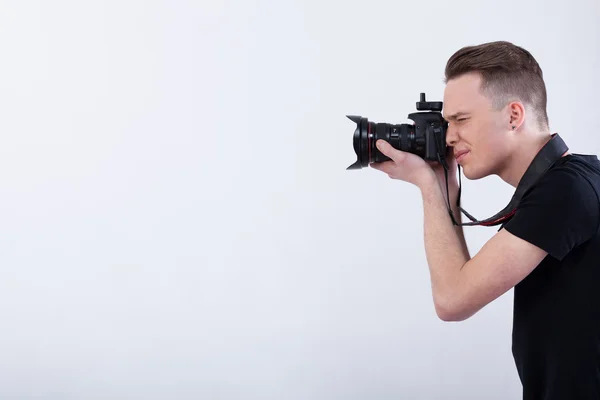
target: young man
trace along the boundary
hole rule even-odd
[[[448,211],[444,171],[440,165],[427,162],[416,155],[394,149],[387,142],[378,140],[378,149],[392,160],[370,166],[395,178],[417,185],[423,198],[425,248],[431,279],[436,314],[444,321],[459,321],[469,318],[490,302],[514,287],[513,354],[522,384],[524,399],[600,399],[600,161],[594,156],[559,152],[555,161],[523,195],[514,213],[494,236],[472,258],[467,248],[461,227],[454,225]],[[461,221],[460,211],[456,205],[458,196],[457,162],[468,179],[478,179],[495,174],[518,190],[525,172],[535,173],[534,161],[544,163],[542,149],[548,148],[551,138],[546,111],[546,91],[541,69],[530,52],[507,42],[492,42],[460,49],[447,61],[443,116],[448,123],[447,142],[454,152],[449,161],[449,195],[456,221]]]

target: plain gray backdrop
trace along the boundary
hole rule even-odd
[[[546,79],[551,130],[563,136],[573,153],[599,154],[598,90],[600,86],[600,4],[597,0],[549,1],[299,1],[0,1],[0,399],[28,399],[519,399],[521,388],[511,354],[512,290],[465,322],[445,323],[435,316],[423,243],[421,196],[415,187],[374,170],[345,171],[355,158],[351,142],[355,126],[345,115],[360,114],[375,122],[406,123],[422,91],[431,100],[442,100],[444,66],[459,47],[504,39],[529,49],[540,63]],[[463,178],[463,206],[478,218],[488,218],[506,205],[514,190],[494,176],[475,182]],[[496,232],[497,228],[467,227],[465,232],[472,255]]]

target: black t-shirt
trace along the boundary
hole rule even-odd
[[[556,162],[523,197],[514,215],[502,228],[548,252],[548,256],[524,279],[514,289],[513,341],[512,350],[518,373],[523,386],[523,400],[600,399],[600,161],[594,155],[569,154]]]

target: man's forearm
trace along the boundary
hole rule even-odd
[[[450,308],[450,304],[455,300],[458,293],[461,268],[469,261],[470,257],[463,234],[462,227],[454,225],[448,213],[446,198],[434,174],[429,178],[425,179],[419,187],[423,198],[424,216],[424,236],[426,256],[429,267],[433,294],[436,307],[442,310]],[[451,203],[456,222],[460,222],[462,218],[455,201]]]
[[[458,195],[456,194],[453,196],[451,192],[450,199],[450,204],[455,220],[460,224],[463,220],[462,214],[459,208],[456,204]],[[456,232],[461,241],[463,249],[467,258],[467,260],[470,260],[470,256],[464,235],[463,228],[462,226],[455,226],[453,225]],[[446,211],[446,215],[448,215],[447,210],[448,205],[447,201],[446,192],[446,187],[444,184],[440,183],[444,204],[444,210]]]

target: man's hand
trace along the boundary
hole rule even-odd
[[[446,180],[443,166],[437,162],[431,161],[427,161],[420,157],[411,153],[398,150],[393,147],[387,142],[383,140],[378,140],[376,144],[380,152],[391,159],[391,161],[370,164],[372,168],[379,170],[388,174],[390,178],[402,180],[413,184],[421,188],[424,183],[428,181],[433,172],[436,177],[438,182],[444,193],[446,193]],[[448,176],[448,183],[450,195],[450,200],[452,205],[456,204],[458,193],[457,164],[451,150],[446,159],[449,167]]]
[[[373,168],[388,174],[390,178],[402,180],[413,184],[420,187],[428,181],[435,173],[432,167],[422,158],[414,154],[398,150],[394,148],[387,142],[381,139],[377,141],[376,145],[380,152],[391,159],[391,161],[369,164]]]

